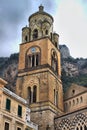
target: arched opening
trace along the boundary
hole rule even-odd
[[[31,102],[31,87],[28,87],[28,101],[30,105]]]
[[[79,99],[77,97],[77,105],[79,103]]]
[[[36,102],[37,92],[37,86],[33,86],[33,102],[35,103]]]
[[[55,42],[55,46],[57,49],[57,42]]]
[[[85,124],[84,126],[84,130],[87,130],[87,126]]]
[[[78,126],[76,129],[77,130],[79,130]]]
[[[41,52],[39,48],[37,47],[33,47],[29,49],[26,56],[26,64],[25,65],[27,68],[36,67],[40,65],[41,57]]]
[[[80,130],[82,130],[82,126],[80,126]]]
[[[54,104],[56,104],[56,99],[55,96],[56,98],[55,90],[54,88]]]
[[[80,98],[80,101],[82,104],[83,100],[82,95]]]
[[[36,29],[34,29],[33,34],[33,39],[37,39],[38,37],[38,30]]]
[[[69,106],[71,106],[71,101],[69,101]]]
[[[73,100],[73,107],[75,104],[75,100]]]
[[[50,130],[49,124],[48,126],[47,124],[46,130]]]
[[[58,90],[57,92],[54,88],[54,103],[58,108]]]
[[[47,31],[46,29],[45,34],[48,35],[48,30]]]
[[[26,35],[25,37],[25,42],[29,41],[28,40],[28,37]]]
[[[58,108],[58,91],[56,91],[56,105]]]
[[[72,92],[73,96],[75,94],[75,90],[73,88]]]
[[[54,51],[51,55],[51,61],[52,67],[55,72],[57,72],[57,67],[58,69],[57,64],[57,56],[55,52]]]

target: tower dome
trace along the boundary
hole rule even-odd
[[[58,34],[53,32],[53,24],[54,20],[52,16],[46,12],[44,10],[44,6],[40,5],[39,8],[39,10],[31,15],[30,16],[28,20],[29,22],[29,26],[24,27],[22,30],[22,43],[25,43],[36,40],[43,38],[48,37],[57,49],[59,49],[59,36]]]
[[[29,18],[29,23],[30,21],[33,16],[38,16],[36,15],[42,14],[44,16],[45,15],[51,18],[51,19],[53,23],[53,17],[51,15],[44,11],[44,6],[40,5],[39,7],[39,11],[32,14]]]
[[[39,10],[40,11],[36,12],[29,17],[29,26],[31,30],[31,40],[38,39],[36,38],[41,38],[47,36],[51,37],[51,33],[53,32],[53,17],[49,14],[44,11],[44,7],[41,5],[39,6]]]

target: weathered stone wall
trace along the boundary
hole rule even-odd
[[[54,130],[54,119],[55,113],[51,112],[53,111],[48,110],[44,110],[44,111],[35,112],[31,112],[31,119],[32,121],[37,123],[38,125],[39,130],[47,130],[48,127],[50,130]]]
[[[54,89],[58,91],[58,109],[59,107],[62,111],[63,109],[63,98],[62,89],[61,80],[58,80],[56,76],[54,76],[52,72],[48,69],[49,70],[45,69],[40,69],[37,73],[37,70],[35,74],[35,71],[30,73],[30,74],[26,76],[26,75],[22,77],[18,77],[17,84],[18,85],[16,90],[18,95],[22,96],[25,99],[29,98],[28,97],[28,87],[34,88],[33,87],[35,84],[37,87],[37,102],[48,101],[52,102],[54,105]],[[22,76],[21,74],[20,76]]]

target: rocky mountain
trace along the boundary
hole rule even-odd
[[[63,84],[64,91],[66,91],[69,86],[73,83],[75,83],[79,85],[81,85],[87,87],[87,59],[81,58],[76,58],[76,59],[71,56],[70,53],[70,52],[67,46],[66,45],[62,45],[61,47],[60,45],[61,58],[62,72],[62,76],[61,76]]]
[[[18,68],[18,55],[20,54],[12,54],[9,58],[5,57],[6,58],[2,57],[0,59],[0,77],[4,79],[8,82],[8,85],[6,87],[12,91],[16,92],[15,91],[15,89],[16,83],[15,85],[17,76]]]
[[[67,46],[65,45],[60,45],[59,48],[60,48],[61,56],[62,73],[62,76],[61,76],[63,84],[64,91],[66,91],[68,87],[69,87],[71,83],[76,83],[80,85],[86,86],[87,88],[87,59],[79,58],[81,59],[77,58],[73,58],[70,54],[70,52]],[[8,85],[6,87],[10,89],[10,90],[15,92],[15,88],[17,75],[18,71],[18,60],[19,54],[13,54],[9,57],[4,57],[6,58],[2,57],[0,59],[0,77],[4,78],[8,83]]]
[[[60,45],[59,47],[61,54],[61,56],[63,59],[71,57],[70,56],[70,52],[67,46],[65,45]]]
[[[68,76],[72,77],[77,76],[81,74],[87,74],[87,59],[81,58],[76,58],[76,59],[71,56],[70,53],[70,52],[67,46],[65,45],[60,45],[61,60],[62,70],[64,70],[67,76]]]

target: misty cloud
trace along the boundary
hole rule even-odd
[[[32,10],[31,9],[31,0],[29,3],[29,10],[28,9],[28,0],[24,1],[26,0],[21,0],[23,1],[19,0],[18,1],[16,0],[0,0],[0,44],[5,50],[2,49],[0,52],[1,57],[3,54],[3,57],[6,52],[5,51],[9,52],[8,53],[9,56],[10,54],[10,52],[8,47],[7,48],[7,49],[4,47],[8,46],[9,46],[9,47],[14,44],[15,44],[15,42],[17,41],[18,35],[17,37],[19,30],[18,31],[19,27],[23,22],[24,20],[25,22],[26,16],[28,13],[27,11]],[[21,31],[21,28],[20,29]]]
[[[12,53],[14,53],[19,51],[19,45],[21,42],[21,30],[24,26],[28,25],[28,17],[33,13],[37,12],[38,10],[38,6],[40,6],[42,4],[44,7],[44,11],[45,11],[51,14],[55,19],[54,23],[55,28],[54,28],[57,33],[59,33],[60,37],[60,41],[61,45],[63,43],[68,44],[73,53],[72,52],[73,56],[80,56],[80,54],[82,47],[84,47],[83,49],[84,51],[85,52],[87,40],[86,36],[87,32],[87,0],[64,0],[0,0],[0,44],[2,49],[0,51],[0,57],[3,56],[8,56]],[[80,45],[78,50],[77,52],[78,44]],[[82,55],[85,57],[86,54],[83,55],[83,52],[81,55]],[[74,2],[73,4],[71,3]],[[76,47],[76,51],[75,49]],[[83,45],[84,43],[84,46]]]
[[[57,8],[55,8],[57,4],[56,5],[56,0],[52,1],[52,0],[23,0],[0,0],[0,44],[4,49],[1,50],[0,52],[0,56],[5,55],[7,50],[8,53],[9,56],[12,51],[12,50],[7,47],[7,49],[6,48],[6,46],[11,46],[14,48],[17,48],[14,46],[16,41],[16,45],[20,43],[17,43],[21,38],[20,39],[21,35],[20,33],[23,26],[27,26],[26,25],[28,22],[28,18],[33,12],[38,11],[38,6],[42,4],[43,5],[45,6],[45,11],[49,10],[47,11],[53,13],[54,13],[56,9]],[[6,49],[6,51],[4,50],[5,49]],[[4,47],[5,45],[5,48]]]

